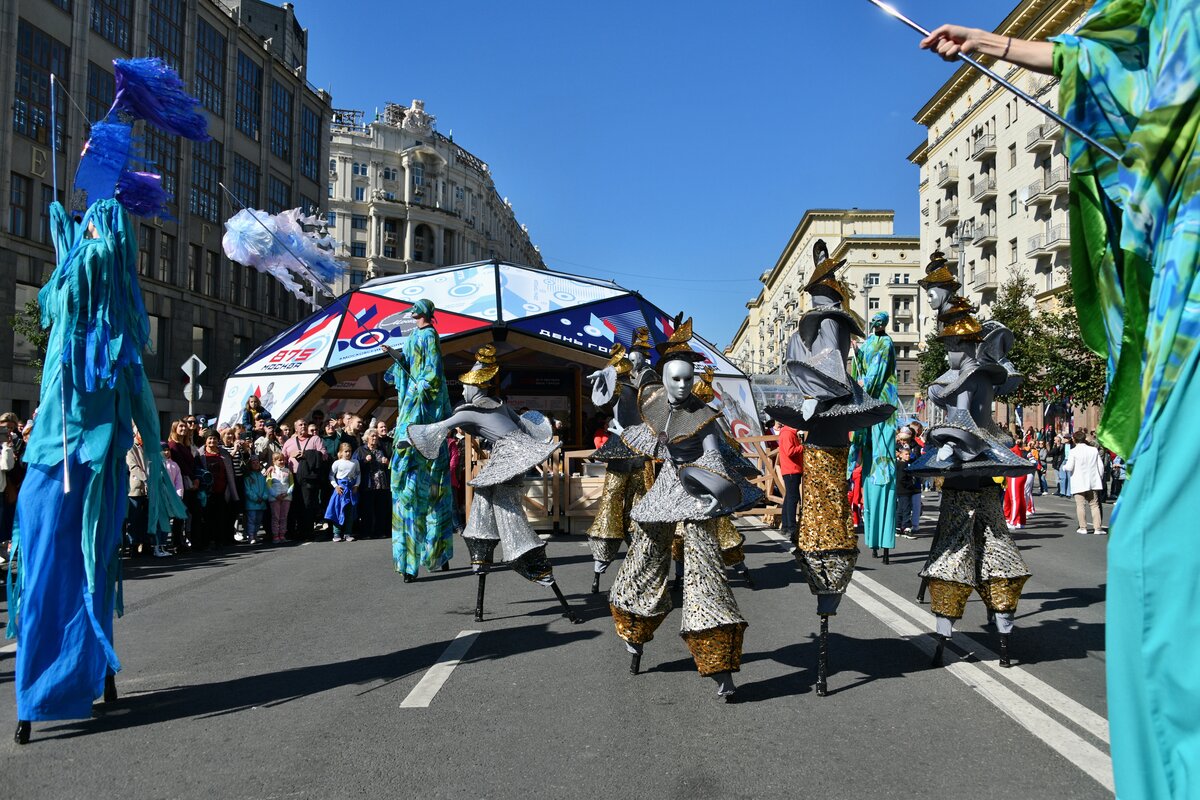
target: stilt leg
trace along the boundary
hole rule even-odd
[[[118,695],[115,683],[115,675],[111,674],[107,674],[105,679],[103,699],[105,703],[112,703],[117,701]]]
[[[592,594],[596,594],[600,593],[600,573],[594,571],[591,592]]]
[[[935,652],[931,662],[931,667],[942,667],[944,663],[944,650],[947,639],[944,635],[938,634],[934,634],[937,644]]]
[[[922,578],[921,581],[916,598],[918,604],[925,604],[925,599],[926,591],[928,587],[928,578]]]
[[[631,653],[630,671],[631,675],[638,675],[640,672],[640,663],[642,654],[637,652]]]
[[[743,562],[741,565],[740,573],[747,585],[752,590],[756,588],[756,585],[753,579],[750,571],[747,565]]]
[[[883,548],[883,555],[882,560],[884,565],[890,564],[890,558],[889,560],[890,552],[890,548]]]
[[[828,647],[828,615],[821,615],[820,631],[819,638],[818,667],[816,690],[816,694],[822,698],[827,695]]]
[[[872,557],[878,559],[879,557],[879,549],[873,547],[872,550]]]
[[[475,612],[475,621],[479,622],[483,621],[483,609],[484,605],[485,589],[487,573],[482,571],[478,574],[477,595],[477,600]]]
[[[562,592],[557,583],[552,583],[551,587],[555,594],[563,609],[563,616],[573,623],[578,624],[582,622],[582,619],[575,615]]]
[[[1006,633],[999,634],[1000,644],[1000,652],[999,665],[1004,668],[1009,668],[1012,666],[1009,655],[1009,640],[1010,634]]]
[[[31,732],[31,722],[28,720],[19,720],[14,737],[14,741],[19,745],[23,745],[29,743]]]

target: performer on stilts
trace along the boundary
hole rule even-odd
[[[14,740],[20,745],[29,742],[32,722],[89,718],[97,696],[109,704],[117,699],[114,674],[121,669],[113,643],[114,615],[123,613],[120,558],[128,476],[125,458],[136,424],[145,441],[159,441],[158,413],[140,357],[149,340],[149,324],[138,281],[138,249],[131,215],[165,216],[168,197],[158,175],[136,171],[131,124],[139,118],[171,134],[206,140],[206,117],[197,110],[198,101],[186,94],[177,75],[158,59],[115,60],[115,100],[105,120],[94,122],[74,181],[90,205],[77,222],[57,200],[49,205],[50,231],[57,255],[57,267],[39,294],[42,327],[50,328],[36,423],[23,457],[29,468],[18,501],[8,582],[10,610],[8,637],[16,636],[15,679],[18,724]],[[168,508],[160,490],[150,492],[147,530],[169,529]],[[148,486],[163,487],[161,458],[148,458]],[[51,80],[52,99],[59,89]]]
[[[950,299],[938,320],[944,324],[939,336],[946,345],[949,368],[929,389],[930,400],[948,412],[945,421],[928,429],[926,452],[907,467],[917,477],[943,477],[942,496],[936,536],[921,576],[928,580],[936,626],[937,645],[933,665],[942,665],[944,649],[973,589],[979,593],[1000,635],[1000,666],[1010,667],[1009,640],[1022,587],[1031,574],[1007,528],[1002,505],[1002,490],[992,478],[1029,474],[1034,464],[1015,455],[990,417],[996,385],[1014,388],[1015,373],[1006,357],[1012,346],[1012,333],[999,323],[989,322],[985,328],[973,316],[973,306],[961,296]]]
[[[817,595],[817,611],[820,618],[817,694],[824,697],[827,687],[828,618],[834,615],[850,581],[859,552],[846,489],[850,433],[890,418],[896,407],[867,395],[846,371],[852,336],[864,337],[860,322],[842,308],[849,298],[846,288],[835,275],[847,262],[830,259],[826,243],[820,239],[813,245],[814,271],[804,290],[811,295],[813,308],[801,317],[798,329],[788,342],[787,367],[791,379],[805,397],[800,407],[777,406],[766,408],[767,415],[795,429],[808,431],[805,443],[805,481],[796,558],[813,594]]]
[[[450,480],[449,449],[443,440],[432,458],[428,458],[409,443],[407,433],[409,425],[433,423],[450,416],[451,408],[438,336],[435,327],[435,307],[429,299],[419,299],[409,312],[417,327],[404,338],[400,350],[384,347],[395,363],[385,373],[384,380],[396,386],[399,410],[394,426],[395,446],[391,457],[392,551],[396,571],[402,573],[405,583],[415,582],[421,565],[430,570],[447,570],[452,557],[455,522]]]
[[[464,402],[447,419],[431,424],[409,424],[408,439],[426,458],[434,458],[442,451],[449,432],[456,427],[492,443],[490,456],[485,466],[470,483],[475,491],[463,537],[468,546],[473,570],[478,576],[475,621],[482,621],[487,573],[491,570],[496,544],[504,543],[504,555],[513,571],[529,580],[552,589],[563,610],[563,616],[576,623],[583,621],[575,615],[555,580],[544,542],[535,533],[527,520],[522,502],[522,480],[525,473],[551,456],[561,443],[553,441],[550,425],[541,414],[533,411],[519,417],[509,405],[491,394],[498,385],[498,367],[495,346],[488,344],[478,348],[474,368],[458,377],[463,386]]]
[[[653,477],[653,465],[644,458],[611,457],[602,446],[591,456],[591,460],[606,463],[606,473],[597,515],[587,534],[593,557],[593,572],[592,593],[600,593],[600,577],[616,557],[622,542],[628,539],[634,527],[630,516],[633,505],[646,493]],[[640,422],[637,405],[638,388],[632,381],[633,364],[627,356],[624,347],[618,343],[613,346],[609,365],[587,377],[593,382],[592,399],[597,408],[611,408],[613,417],[610,429],[616,439],[624,428]],[[647,366],[640,373],[640,385],[656,383],[657,374]]]
[[[730,703],[736,690],[732,674],[740,668],[743,634],[746,624],[731,591],[716,535],[716,519],[760,500],[763,493],[739,478],[736,464],[729,463],[723,455],[715,411],[694,395],[695,363],[704,357],[689,347],[692,323],[691,319],[678,326],[668,341],[658,345],[663,385],[644,388],[639,395],[640,424],[626,428],[619,439],[634,453],[663,460],[663,468],[649,491],[634,507],[632,516],[640,532],[633,539],[610,592],[610,605],[617,631],[631,656],[631,673],[638,674],[645,646],[672,607],[668,584],[672,537],[677,526],[683,527],[685,575],[681,635],[688,645],[700,674],[715,679],[718,696]]]
[[[895,547],[896,529],[896,446],[897,420],[894,414],[868,429],[857,431],[852,444],[850,462],[862,461],[863,518],[864,540],[875,558],[879,557],[879,549],[883,549],[883,564],[889,564],[889,550]],[[886,330],[890,315],[882,311],[871,317],[872,333],[855,353],[855,372],[866,393],[873,398],[898,408],[900,404],[895,369],[895,347]]]

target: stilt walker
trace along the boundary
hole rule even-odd
[[[49,205],[50,230],[57,256],[57,267],[39,294],[42,327],[50,328],[36,424],[23,457],[29,468],[18,501],[8,584],[10,611],[8,637],[16,636],[15,675],[19,745],[29,741],[32,722],[89,718],[95,698],[116,701],[115,673],[121,669],[113,641],[114,614],[122,614],[120,548],[126,505],[127,470],[124,456],[133,442],[133,423],[146,441],[159,441],[158,413],[140,357],[149,340],[149,324],[138,280],[138,249],[131,215],[164,216],[169,198],[158,175],[134,171],[132,123],[139,118],[171,134],[206,140],[206,119],[175,74],[159,58],[115,61],[115,101],[105,120],[94,122],[74,183],[90,205],[77,222],[57,200]],[[148,531],[170,527],[160,490],[149,495]],[[149,486],[163,487],[161,457],[147,459]]]
[[[795,429],[807,431],[804,455],[805,489],[803,493],[796,558],[813,594],[817,596],[817,611],[821,619],[818,654],[817,695],[824,696],[827,690],[828,618],[835,614],[850,581],[859,552],[846,489],[850,433],[890,418],[896,407],[867,395],[845,370],[852,336],[864,337],[860,322],[843,308],[849,293],[835,274],[847,263],[831,259],[823,239],[814,243],[814,271],[804,290],[811,293],[813,308],[801,317],[798,330],[790,339],[786,356],[789,375],[805,397],[800,407],[777,406],[766,408],[767,415]]]
[[[700,674],[715,679],[718,697],[731,702],[736,688],[731,674],[740,669],[743,633],[747,626],[730,589],[716,534],[716,520],[761,499],[762,492],[739,478],[737,465],[727,461],[721,450],[717,413],[693,394],[695,363],[704,357],[690,348],[691,320],[676,328],[669,340],[658,345],[663,385],[644,388],[639,397],[640,424],[626,428],[619,439],[634,453],[663,460],[663,468],[648,493],[635,506],[631,515],[640,531],[633,539],[610,592],[610,606],[618,633],[631,656],[631,673],[638,674],[645,645],[673,607],[668,587],[672,537],[677,527],[682,527],[685,573],[681,635],[688,645]]]
[[[593,580],[591,590],[593,594],[600,592],[600,577],[616,557],[622,542],[628,539],[634,527],[630,515],[633,506],[646,492],[652,482],[653,466],[646,458],[610,456],[613,451],[601,447],[592,455],[591,460],[606,463],[606,473],[597,515],[587,534],[593,557]],[[592,399],[597,408],[610,408],[614,414],[610,429],[615,440],[624,428],[640,422],[637,406],[638,389],[631,377],[634,367],[623,346],[618,343],[613,347],[609,364],[604,369],[587,376],[593,382]],[[639,372],[639,382],[642,386],[657,383],[657,373],[647,367]]]
[[[850,462],[861,461],[862,467],[863,515],[864,541],[877,559],[879,549],[883,549],[883,563],[889,563],[889,551],[895,547],[896,521],[896,446],[897,420],[894,414],[870,428],[855,432]],[[854,360],[856,376],[869,396],[899,408],[898,387],[895,372],[895,347],[887,333],[888,313],[880,311],[871,320],[872,333],[858,349]]]
[[[950,367],[930,388],[930,400],[948,412],[945,421],[928,429],[926,452],[907,468],[918,477],[943,477],[942,500],[935,539],[921,576],[929,581],[932,610],[936,616],[937,649],[932,664],[941,666],[945,645],[952,636],[954,622],[962,617],[968,597],[974,588],[980,595],[1000,635],[1001,666],[1010,666],[1008,645],[1021,590],[1030,573],[1007,528],[1002,505],[1002,491],[992,478],[1030,474],[1034,465],[1013,453],[990,417],[995,387],[1014,388],[1015,373],[1006,357],[1012,346],[1012,334],[1003,326],[990,321],[985,329],[973,316],[973,307],[962,297],[951,298],[939,318]]]
[[[431,424],[410,424],[407,437],[424,457],[432,459],[440,452],[450,431],[457,427],[493,443],[490,456],[482,471],[469,483],[476,489],[463,536],[470,553],[472,568],[478,577],[475,620],[482,621],[486,580],[497,544],[503,544],[505,557],[514,572],[553,591],[563,610],[563,616],[576,623],[581,621],[570,607],[555,580],[544,542],[535,533],[527,520],[522,502],[522,478],[528,470],[548,459],[561,444],[553,441],[550,425],[539,412],[531,412],[518,416],[505,402],[487,393],[496,388],[499,370],[494,346],[489,344],[478,348],[474,368],[458,377],[463,386],[464,402],[447,419]]]

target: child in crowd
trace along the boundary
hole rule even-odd
[[[162,441],[159,446],[166,473],[177,496],[182,500],[184,496],[184,483],[180,467],[172,458],[168,441]],[[176,517],[171,517],[171,534],[173,543],[177,550],[182,550],[185,546],[183,532],[187,522],[186,515],[182,518]],[[162,557],[168,555],[164,541],[160,538],[155,550],[155,556]]]
[[[335,490],[327,506],[325,518],[333,524],[332,542],[355,541],[353,531],[357,513],[357,490],[360,478],[359,464],[352,459],[353,449],[349,441],[339,444],[337,460],[331,466],[330,481]]]
[[[253,545],[258,543],[258,532],[261,526],[264,512],[270,499],[269,492],[266,479],[261,470],[261,465],[256,456],[250,456],[249,461],[249,469],[244,476],[244,498],[246,518],[246,534],[249,544]]]
[[[277,544],[284,544],[289,512],[291,506],[294,482],[287,458],[281,451],[273,454],[273,464],[267,471],[266,477],[267,489],[267,498],[270,506],[272,543]]]

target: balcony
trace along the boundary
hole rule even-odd
[[[893,317],[898,320],[903,320],[907,321],[913,319],[914,313],[911,307],[906,308],[904,307],[894,308]]]
[[[956,201],[947,203],[940,208],[937,215],[937,224],[944,226],[951,226],[956,225],[959,221],[959,211],[958,204]]]
[[[972,241],[974,245],[982,247],[997,244],[997,228],[994,223],[986,222],[981,223],[977,223],[973,231]]]
[[[1046,233],[1042,235],[1042,240],[1040,244],[1040,250],[1048,254],[1052,254],[1069,250],[1070,246],[1069,226],[1066,224],[1059,224],[1049,229]]]
[[[1034,153],[1049,152],[1057,141],[1060,129],[1058,123],[1047,122],[1038,125],[1028,133],[1025,148],[1026,152]]]
[[[993,291],[998,289],[998,279],[996,268],[978,267],[973,274],[970,282],[974,290],[980,292]]]
[[[971,152],[971,158],[976,161],[981,161],[986,159],[995,157],[997,150],[995,134],[979,135],[975,140]]]
[[[1038,234],[1033,236],[1032,236],[1027,240],[1026,255],[1028,257],[1037,257],[1042,249],[1042,244],[1046,235],[1042,234]]]
[[[957,167],[948,165],[943,165],[936,173],[936,184],[938,188],[945,188],[952,185],[957,185],[959,177],[959,172]]]
[[[1051,196],[1058,196],[1065,195],[1069,189],[1070,172],[1068,167],[1061,167],[1051,171],[1045,178],[1043,182],[1043,190]]]
[[[1025,204],[1034,206],[1036,208],[1041,206],[1050,204],[1053,200],[1053,195],[1045,191],[1044,184],[1044,179],[1038,179],[1029,185],[1026,191],[1028,196]]]
[[[979,175],[971,181],[971,196],[974,201],[982,202],[995,199],[997,195],[996,178],[994,174]]]

